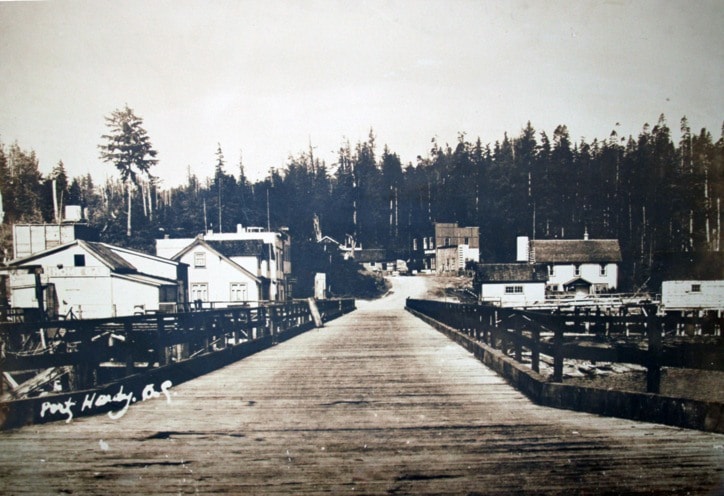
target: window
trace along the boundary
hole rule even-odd
[[[194,255],[194,267],[202,267],[200,268],[206,267],[206,253],[204,252],[195,252]]]
[[[77,254],[75,255],[74,256],[74,265],[77,267],[82,267],[86,266],[85,254]]]
[[[201,300],[199,301],[208,302],[208,283],[191,283],[191,300],[194,301]]]
[[[462,244],[469,245],[469,237],[464,237],[464,243]]]
[[[580,265],[575,265],[574,270],[574,275],[576,276],[580,276],[581,274],[581,269]]]
[[[451,241],[450,237],[445,237],[445,246],[450,246],[450,241]]]
[[[701,292],[701,284],[692,284],[691,288],[691,292],[693,292],[697,293]]]
[[[159,288],[159,302],[164,303],[175,303],[177,300],[177,286],[170,285],[166,285]]]
[[[600,276],[607,276],[607,266],[605,265],[601,265],[600,268]]]
[[[236,302],[243,301],[248,301],[247,283],[230,283],[230,301]]]
[[[505,294],[522,294],[523,292],[523,286],[519,285],[515,285],[517,286],[506,286],[505,289]]]
[[[549,277],[550,277],[554,276],[555,272],[555,266],[553,265],[548,265],[548,273]]]

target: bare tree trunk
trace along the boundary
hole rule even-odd
[[[54,218],[55,222],[59,224],[60,222],[59,213],[59,209],[57,195],[57,183],[56,179],[52,179],[52,195],[54,211]]]
[[[151,193],[152,187],[152,186],[149,182],[147,189],[148,204],[149,212],[149,220],[153,222],[153,204],[152,200],[153,198]]]
[[[127,229],[126,233],[127,237],[131,237],[132,233],[132,222],[131,218],[132,214],[132,182],[128,181],[128,201],[127,224]]]
[[[146,189],[146,184],[145,182],[141,182],[141,193],[143,206],[144,216],[146,218],[148,218],[148,211]]]
[[[715,250],[720,251],[721,229],[721,207],[720,198],[717,198],[717,229],[716,234],[717,232],[716,246]]]

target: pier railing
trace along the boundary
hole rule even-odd
[[[216,351],[231,350],[240,345],[265,340],[271,344],[287,338],[286,334],[315,326],[313,310],[307,300],[287,302],[170,314],[141,315],[117,318],[9,323],[0,323],[0,372],[6,376],[0,383],[0,398],[7,400],[33,396],[59,390],[70,391],[90,388],[137,373],[173,364]],[[353,299],[337,300],[317,300],[315,306],[322,321],[327,321],[354,310],[355,304]],[[47,374],[38,374],[33,377],[28,371],[47,371]],[[2,387],[10,381],[15,387]]]
[[[565,358],[589,361],[638,364],[647,368],[647,392],[659,393],[662,366],[716,370],[724,370],[724,342],[721,335],[721,318],[710,327],[711,335],[688,339],[681,335],[697,322],[692,317],[656,315],[656,307],[643,305],[616,315],[607,315],[593,309],[566,313],[556,312],[539,312],[502,308],[477,304],[464,304],[425,300],[407,299],[407,308],[431,318],[509,355],[519,362],[529,361],[532,371],[540,372],[541,354],[552,358],[553,369],[550,380],[554,382],[562,382]]]

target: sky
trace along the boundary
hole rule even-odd
[[[226,159],[226,172],[237,174],[240,159],[252,181],[264,178],[271,168],[283,168],[289,158],[310,150],[332,168],[340,146],[365,141],[372,129],[380,154],[385,144],[406,164],[428,155],[433,137],[441,144],[457,142],[459,134],[486,144],[518,135],[527,122],[550,135],[558,124],[565,124],[574,140],[606,139],[614,128],[621,136],[638,135],[646,122],[654,125],[663,113],[677,138],[680,119],[686,115],[694,132],[706,127],[718,140],[724,118],[723,68],[724,40],[724,3],[720,1],[554,1],[385,0],[373,1],[267,0],[59,1],[43,2],[0,2],[0,142],[35,151],[46,176],[61,159],[71,177],[91,173],[96,181],[115,176],[115,167],[100,160],[98,146],[107,130],[104,117],[128,104],[142,120],[160,161],[152,170],[166,188],[185,183],[188,171],[202,178],[212,177],[219,144]]]

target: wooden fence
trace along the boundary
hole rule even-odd
[[[195,357],[267,338],[272,344],[289,330],[314,325],[311,304],[307,300],[251,307],[241,306],[215,310],[168,314],[142,315],[117,318],[36,322],[0,323],[0,338],[2,345],[0,356],[0,370],[5,376],[5,380],[0,380],[0,396],[10,399],[46,393],[51,378],[60,381],[60,390],[69,391],[88,389],[137,373],[185,361]],[[353,299],[315,301],[322,321],[326,321],[353,310],[355,306]],[[14,377],[28,379],[28,371],[42,371],[53,369],[56,375],[37,375],[9,390],[3,391],[4,382],[16,382]]]
[[[407,299],[407,307],[453,328],[473,338],[514,357],[516,361],[522,362],[525,349],[530,353],[530,368],[539,373],[542,354],[552,358],[553,364],[552,382],[562,382],[565,358],[598,362],[629,363],[645,366],[647,370],[647,392],[660,393],[661,368],[665,366],[715,370],[724,370],[724,342],[721,336],[722,320],[714,323],[711,336],[686,340],[681,332],[696,323],[694,319],[681,316],[657,316],[655,305],[637,307],[619,315],[606,315],[596,311],[552,312],[547,313],[501,308],[476,304],[466,304],[424,300]]]

